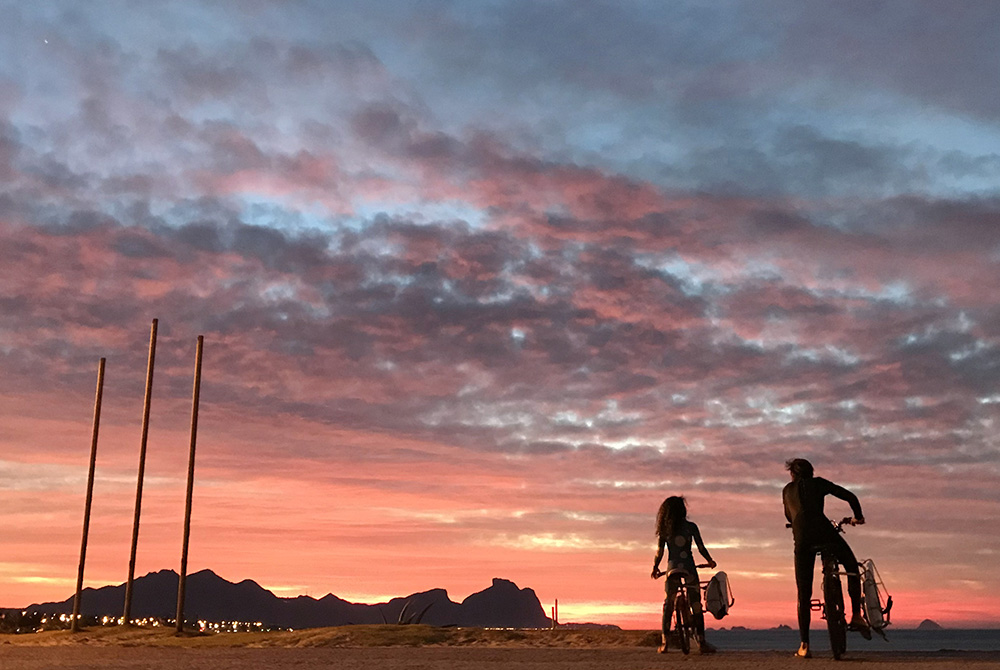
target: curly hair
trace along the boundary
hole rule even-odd
[[[661,539],[665,539],[674,535],[676,531],[686,522],[687,518],[686,499],[682,496],[670,496],[663,501],[658,511],[656,521],[656,535]]]

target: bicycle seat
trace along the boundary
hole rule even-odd
[[[682,567],[675,567],[668,571],[666,574],[667,579],[678,576],[690,576],[691,574],[689,571]]]

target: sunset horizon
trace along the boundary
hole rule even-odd
[[[566,618],[567,603],[559,603],[557,598],[547,605],[539,599],[539,606],[546,617],[557,614],[557,626],[589,625],[616,626],[628,630],[656,630],[659,626],[659,621],[647,621],[648,611],[645,603],[632,604],[642,610],[634,616],[617,613],[630,609],[621,605],[600,605],[594,609],[592,603],[577,604],[569,603],[569,612],[612,612],[611,616],[623,616],[626,624],[582,618]],[[323,594],[298,592],[292,587],[277,587],[261,584],[249,577],[231,579],[208,568],[201,568],[188,573],[189,576],[201,572],[209,572],[221,579],[234,584],[250,581],[279,598],[292,600],[305,597],[317,602],[330,595],[355,604],[376,605],[437,589],[443,589],[451,602],[461,603],[466,597],[487,590],[489,584],[469,593],[455,594],[443,587],[433,587],[413,592],[375,595],[365,594],[348,597],[331,591]],[[943,627],[941,620],[925,617],[916,619],[909,618],[891,623],[891,630],[906,630],[921,629],[927,626],[957,629],[1000,629],[996,622],[958,621]],[[751,625],[730,622],[728,614],[721,619],[709,618],[706,622],[707,628],[713,630],[739,629],[756,630],[773,630],[777,628],[793,629],[794,622]],[[71,595],[67,598],[45,601],[33,601],[29,604],[16,607],[6,607],[0,602],[0,610],[17,610],[30,611],[32,605],[41,605],[72,600]],[[173,568],[164,568],[136,577],[137,581],[165,571],[178,574]],[[124,581],[118,584],[93,585],[83,590],[126,586]],[[534,591],[530,585],[515,584],[519,589]],[[172,606],[173,602],[164,601],[163,606]],[[490,581],[503,580],[501,575]]]
[[[546,614],[557,599],[561,620],[658,629],[665,585],[652,578],[657,510],[665,497],[682,494],[712,556],[731,581],[736,605],[711,627],[797,625],[791,539],[782,506],[786,459],[807,457],[821,476],[857,494],[867,521],[844,535],[859,559],[873,558],[894,601],[893,627],[912,628],[928,618],[948,628],[1000,628],[1000,374],[1000,156],[1000,6],[976,0],[944,9],[931,2],[538,2],[521,1],[337,3],[289,1],[120,3],[3,3],[0,54],[0,608],[63,600],[76,589],[99,359],[106,367],[84,586],[121,585],[128,575],[150,328],[159,321],[135,575],[180,567],[196,340],[205,336],[188,574],[207,568],[230,581],[252,580],[282,597],[327,595],[369,603],[440,587],[457,601],[501,578],[535,591]],[[827,496],[827,517],[851,516],[846,502]]]

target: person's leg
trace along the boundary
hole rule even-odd
[[[861,612],[861,586],[860,567],[854,553],[843,537],[838,536],[832,546],[833,552],[844,571],[848,573],[847,582],[848,592],[852,607],[852,616],[849,627],[858,632],[866,639],[871,639],[870,628]]]
[[[794,553],[794,567],[797,591],[797,604],[798,622],[801,642],[799,655],[805,656],[809,654],[809,632],[811,616],[811,606],[815,558],[815,550],[810,546],[800,547],[796,546]]]
[[[693,620],[698,638],[701,653],[711,653],[716,651],[715,647],[706,641],[705,634],[705,619],[700,594],[701,590],[697,573],[689,576],[687,583],[688,593],[688,598],[691,605]]]
[[[661,644],[658,650],[661,654],[667,652],[671,612],[672,607],[669,605],[667,600],[665,598],[663,606],[661,624]]]
[[[847,582],[848,592],[852,607],[852,612],[855,619],[861,618],[861,590],[860,569],[854,553],[843,537],[838,535],[832,544],[831,550],[844,570],[848,573]]]
[[[658,650],[661,653],[666,653],[668,647],[669,635],[674,605],[679,582],[676,578],[667,577],[666,580],[666,597],[664,602],[661,623],[661,645]]]
[[[697,577],[690,577],[687,584],[688,594],[688,599],[691,606],[693,618],[693,622],[696,632],[700,639],[704,639],[705,629],[705,623],[700,594],[700,588],[697,581]]]

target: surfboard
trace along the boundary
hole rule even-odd
[[[880,580],[872,559],[866,559],[861,564],[862,587],[864,598],[864,605],[870,626],[877,631],[888,625],[888,621],[884,615],[888,612],[888,608],[883,609],[882,594],[880,590]]]

